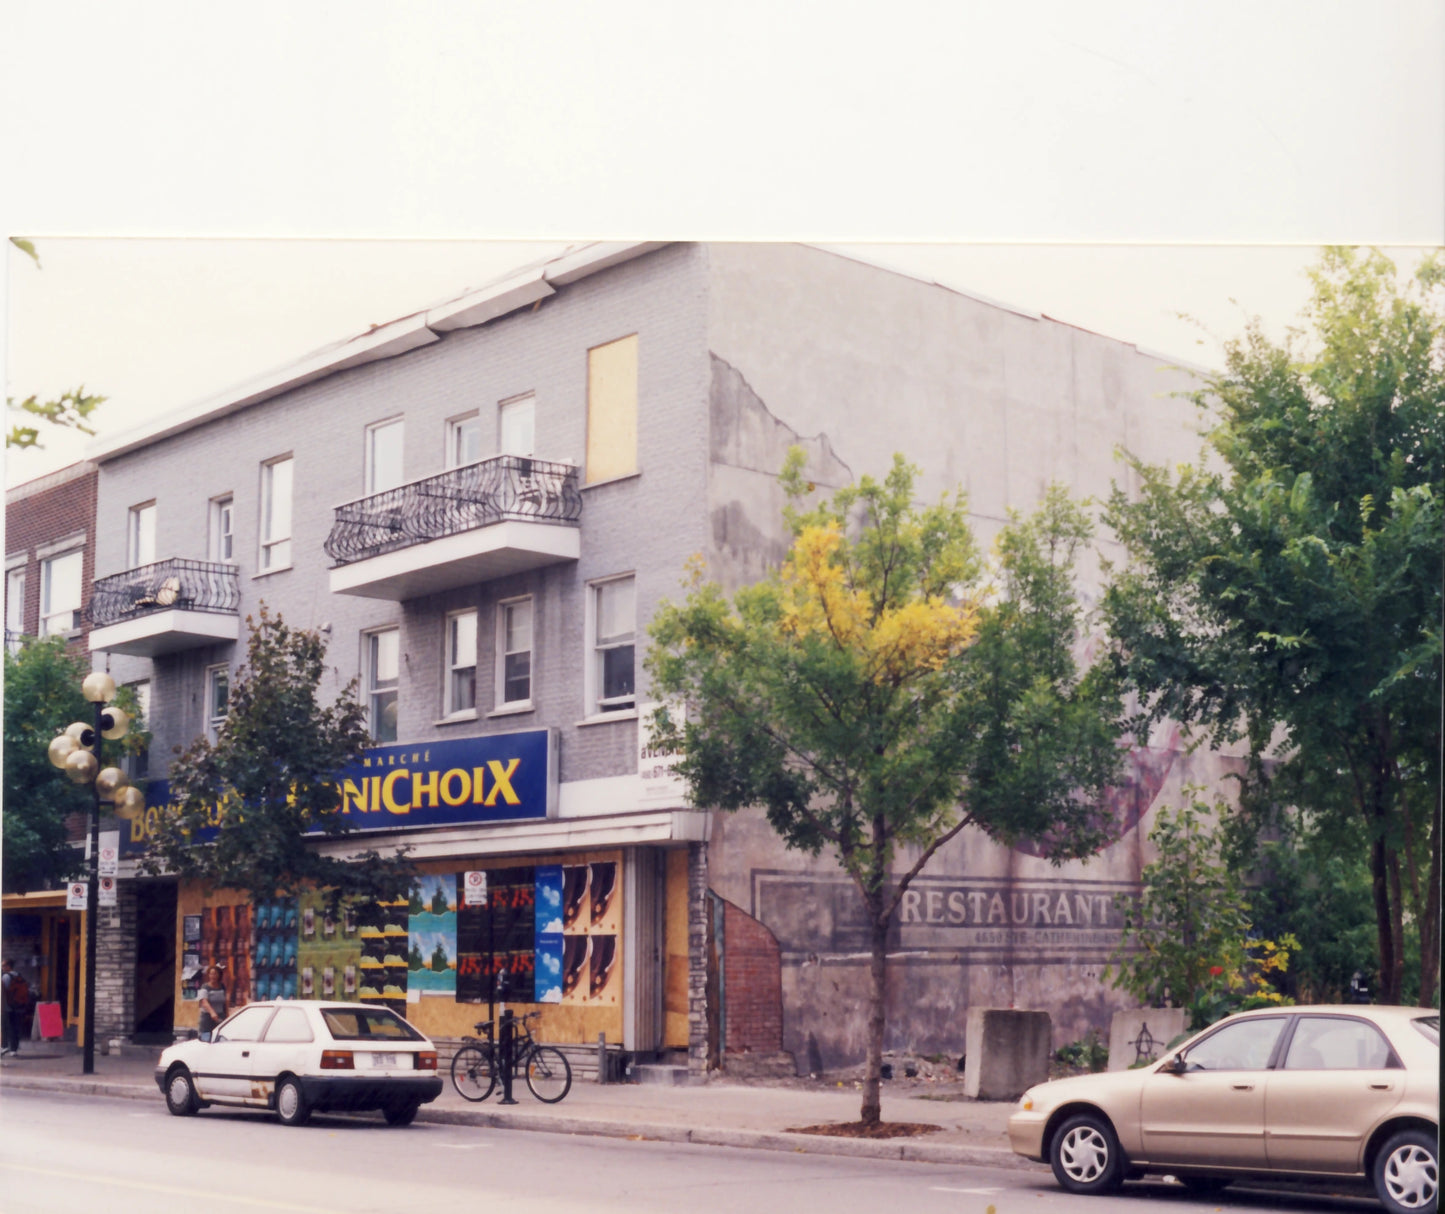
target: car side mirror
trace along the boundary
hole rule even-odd
[[[1181,1075],[1187,1072],[1189,1065],[1184,1055],[1181,1053],[1172,1057],[1160,1070],[1172,1074]]]

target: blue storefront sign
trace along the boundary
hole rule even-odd
[[[417,744],[393,744],[369,748],[337,775],[337,806],[353,829],[392,832],[419,828],[545,819],[555,811],[557,788],[556,746],[552,730],[538,730]],[[130,856],[142,851],[157,822],[159,810],[169,799],[168,780],[151,780],[146,791],[147,808],[144,818],[137,816],[122,833],[122,853]]]

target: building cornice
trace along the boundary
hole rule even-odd
[[[427,309],[398,318],[306,356],[294,362],[169,413],[143,425],[93,443],[88,451],[92,467],[344,370],[388,359],[436,342],[447,332],[482,325],[533,305],[567,285],[665,246],[666,242],[595,242],[567,251],[536,266],[512,272],[484,286]]]

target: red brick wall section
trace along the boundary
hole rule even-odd
[[[94,555],[97,496],[97,470],[94,464],[83,462],[8,490],[6,497],[5,550],[8,570],[10,559],[25,555],[25,604],[23,614],[24,634],[38,634],[41,585],[41,570],[37,551],[70,535],[85,535],[82,563],[82,611],[88,606],[94,579]],[[68,642],[72,653],[84,658],[88,653],[89,621],[83,618],[82,630]]]
[[[776,1053],[783,1049],[783,1024],[780,953],[776,938],[763,924],[733,904],[724,901],[724,958],[725,1050],[735,1052]]]

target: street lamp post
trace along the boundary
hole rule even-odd
[[[99,826],[102,803],[114,804],[124,814],[144,809],[144,795],[131,785],[119,767],[101,768],[102,739],[121,740],[129,730],[129,717],[123,710],[109,703],[117,691],[112,676],[95,670],[83,679],[82,694],[94,706],[93,723],[75,722],[48,743],[49,760],[74,783],[91,785],[93,796],[89,835],[89,865],[86,920],[86,955],[84,1009],[83,1074],[94,1073],[95,992],[99,859]]]

